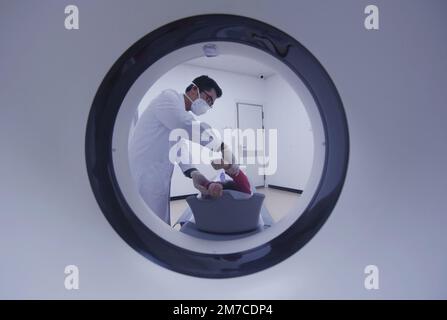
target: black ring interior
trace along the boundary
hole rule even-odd
[[[198,277],[217,278],[226,278],[246,275],[265,269],[282,261],[301,249],[318,231],[326,221],[334,207],[342,189],[347,170],[349,154],[349,140],[347,123],[343,105],[336,88],[328,74],[316,58],[296,40],[278,29],[262,22],[241,16],[215,14],[189,17],[168,24],[148,34],[133,45],[116,61],[103,80],[95,96],[88,119],[85,146],[87,169],[93,192],[104,215],[115,230],[130,246],[155,263],[174,271]],[[249,250],[228,254],[208,254],[191,251],[177,246],[165,240],[151,230],[139,220],[129,206],[120,190],[115,176],[112,159],[112,138],[115,121],[122,102],[129,89],[142,73],[160,58],[171,52],[193,44],[213,41],[224,41],[240,43],[267,52],[287,65],[304,83],[312,95],[320,112],[325,134],[326,150],[323,173],[317,189],[310,203],[297,221],[281,234],[269,242]]]

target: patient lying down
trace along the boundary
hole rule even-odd
[[[217,182],[215,181],[207,182],[205,186],[208,192],[207,196],[202,194],[202,197],[209,197],[217,198],[222,196],[223,190],[226,189],[233,190],[248,194],[251,194],[251,187],[248,179],[246,175],[240,169],[238,165],[233,162],[235,162],[234,158],[227,147],[222,148],[223,159],[221,160],[215,160],[211,162],[212,167],[216,170],[224,169],[226,174],[232,178],[232,180],[227,180],[223,182]],[[231,158],[230,163],[225,163],[227,162],[223,160],[228,158]]]
[[[226,174],[230,176],[234,180],[227,180],[224,182],[218,182],[212,181],[207,183],[206,187],[210,196],[215,198],[221,196],[224,189],[234,190],[248,194],[251,194],[251,187],[247,177],[239,168],[237,164],[229,164],[222,168],[224,169]],[[219,169],[221,165],[214,162],[213,161],[212,165],[215,169]]]

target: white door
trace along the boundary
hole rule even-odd
[[[239,143],[241,148],[239,156],[240,157],[241,167],[248,177],[251,183],[256,187],[264,186],[265,176],[258,173],[259,163],[263,163],[264,159],[264,150],[258,150],[259,145],[264,146],[263,142],[264,136],[257,134],[257,129],[263,129],[263,109],[262,105],[258,105],[241,103],[237,103],[238,121],[238,128],[242,130],[251,129],[253,130],[254,144],[248,141],[252,138],[247,138],[250,134],[246,130],[247,135],[239,135]],[[261,141],[261,145],[258,141],[259,137]]]

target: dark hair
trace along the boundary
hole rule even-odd
[[[185,92],[188,92],[193,87],[194,83],[201,91],[204,90],[208,91],[214,88],[216,92],[217,98],[221,97],[222,95],[222,90],[214,80],[206,75],[203,75],[196,78],[192,81],[193,84],[191,84],[186,88]]]

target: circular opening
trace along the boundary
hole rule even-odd
[[[226,15],[207,15],[182,19],[156,30],[144,37],[123,54],[105,77],[95,97],[87,124],[86,147],[87,169],[94,194],[104,214],[113,227],[128,244],[151,260],[172,270],[196,276],[218,278],[239,276],[262,270],[283,260],[304,246],[318,231],[325,222],[336,203],[345,178],[349,151],[348,130],[342,103],[336,89],[329,76],[312,54],[291,37],[273,27],[258,21],[242,17]],[[129,124],[133,113],[126,110],[127,100],[133,97],[141,97],[152,83],[165,72],[174,60],[178,63],[193,58],[196,53],[187,53],[206,42],[238,44],[275,57],[279,69],[285,69],[283,76],[295,89],[301,84],[306,88],[307,95],[300,95],[306,108],[314,130],[315,154],[314,166],[306,190],[308,190],[305,208],[296,208],[295,215],[290,214],[273,228],[259,234],[239,240],[236,247],[229,241],[209,242],[188,236],[188,248],[182,245],[185,236],[178,232],[172,232],[168,226],[154,216],[140,214],[148,209],[140,208],[141,200],[133,188],[128,169],[127,149]],[[138,80],[148,74],[146,86],[138,86]]]
[[[179,247],[197,252],[225,254],[248,250],[269,242],[282,233],[294,223],[304,211],[310,202],[320,181],[325,157],[324,131],[320,114],[311,94],[301,80],[288,68],[277,59],[260,50],[241,44],[229,42],[214,42],[218,47],[221,55],[230,55],[234,61],[236,52],[238,57],[267,62],[270,72],[280,78],[274,84],[289,87],[295,93],[294,102],[298,104],[287,107],[291,109],[302,109],[300,114],[308,119],[312,128],[310,137],[312,146],[310,151],[312,155],[307,157],[311,163],[301,183],[303,192],[301,195],[293,194],[294,199],[282,219],[275,219],[278,214],[278,208],[267,205],[268,193],[263,208],[274,222],[271,227],[267,227],[261,232],[225,236],[204,234],[199,232],[179,233],[161,220],[144,202],[132,177],[131,166],[128,153],[129,130],[135,118],[135,113],[142,114],[153,97],[164,89],[156,83],[162,78],[173,68],[185,62],[190,63],[197,63],[197,57],[203,55],[202,51],[203,43],[194,44],[177,50],[161,58],[147,69],[134,83],[127,93],[120,107],[115,124],[113,138],[113,161],[115,174],[121,191],[132,210],[144,224],[165,240]],[[286,145],[276,145],[276,154],[271,154],[276,161],[286,161],[290,171],[296,170],[291,162],[292,150],[285,150]],[[231,97],[221,102],[217,99],[213,112],[220,108],[230,108],[233,101],[234,112],[244,107]],[[196,76],[192,73],[185,73],[184,67],[180,72],[176,72],[174,76],[168,76],[168,81],[177,78],[185,78],[179,82],[186,86]],[[277,121],[273,127],[268,128],[266,132],[273,131],[289,145],[295,137],[281,135],[286,133],[281,131],[285,126],[277,127]],[[274,104],[264,118],[268,119],[285,110],[274,110],[279,104]],[[196,166],[211,179],[213,169],[206,169],[207,165]],[[276,172],[271,172],[271,176],[266,176],[266,184],[274,185]],[[174,179],[181,180],[181,175],[178,169],[171,181],[172,186]],[[219,125],[210,115],[205,121]],[[223,85],[224,94],[231,85]],[[221,121],[224,115],[220,113],[216,117]],[[283,172],[283,176],[294,174],[291,172]],[[258,189],[256,191],[266,194],[265,190]],[[263,103],[262,97],[257,104]],[[278,144],[278,141],[266,141]],[[203,116],[197,118],[203,121]],[[284,116],[279,121],[285,121]],[[204,235],[198,241],[199,235]],[[191,234],[197,237],[192,239]],[[237,114],[232,116],[237,118]]]

